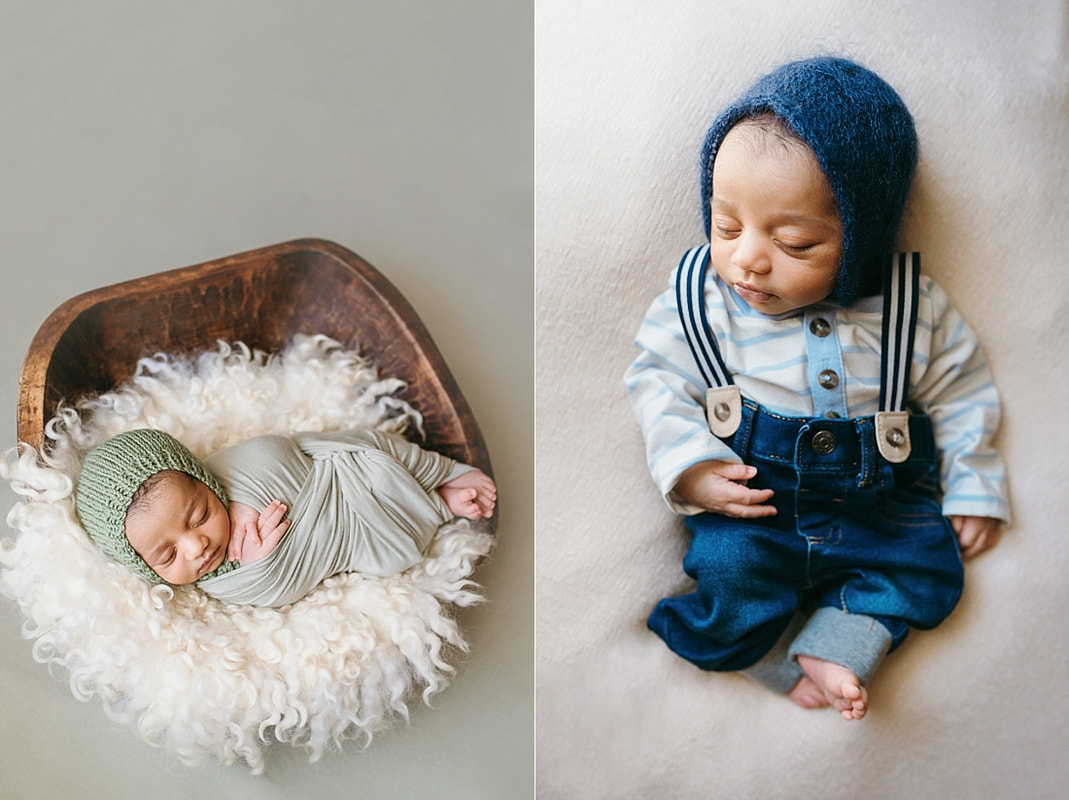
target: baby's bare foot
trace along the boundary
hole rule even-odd
[[[829,702],[822,689],[808,676],[804,675],[787,694],[788,698],[803,708],[812,709],[829,706]]]
[[[867,710],[867,693],[854,672],[836,663],[800,654],[797,658],[800,667],[822,693],[828,703],[838,710],[845,720],[856,720],[864,717]]]

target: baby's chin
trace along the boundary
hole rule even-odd
[[[221,544],[217,553],[205,568],[202,573],[197,579],[212,573],[225,563],[228,556],[229,538]]]
[[[196,582],[200,578],[196,577],[182,580],[175,580],[161,575],[153,569],[153,571],[162,583],[171,586],[181,586],[190,585]]]

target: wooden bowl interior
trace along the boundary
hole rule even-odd
[[[295,333],[325,334],[373,359],[382,374],[403,379],[409,386],[402,395],[424,415],[425,446],[491,472],[485,444],[469,408],[433,341],[409,304],[385,278],[355,254],[324,240],[299,240],[107,287],[73,298],[53,312],[32,342],[20,379],[18,439],[39,447],[45,423],[54,413],[59,401],[108,390],[129,378],[139,358],[159,352],[186,353],[213,348],[219,339],[269,351],[279,350]]]

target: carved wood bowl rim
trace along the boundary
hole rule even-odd
[[[493,474],[486,445],[473,413],[427,329],[406,299],[380,272],[350,250],[326,239],[302,238],[97,288],[68,299],[52,312],[33,337],[22,367],[18,389],[17,432],[19,441],[41,448],[45,423],[53,416],[60,401],[113,388],[132,374],[138,358],[160,352],[176,355],[212,349],[218,338],[269,351],[276,350],[296,333],[324,333],[371,358],[383,375],[400,378],[409,384],[403,394],[424,416],[427,446]],[[242,336],[221,336],[212,326],[225,325],[227,294],[255,304],[267,296],[285,291],[304,292],[307,308],[285,307],[291,318],[257,327],[257,320],[241,317],[236,321],[247,328]],[[88,360],[95,337],[109,336],[116,349],[130,348],[128,357],[113,362]],[[104,330],[119,319],[135,326],[149,324],[134,317],[144,308],[149,316],[155,311],[157,326],[130,336]],[[330,280],[365,303],[360,309],[349,307],[346,296],[315,285]],[[314,330],[316,313],[327,314],[335,330]],[[61,390],[65,372],[73,372],[76,396]],[[482,528],[494,532],[497,514]],[[96,385],[85,385],[95,370]],[[330,309],[315,308],[316,303],[330,305]],[[286,282],[284,289],[270,282]],[[159,315],[165,307],[171,316]]]

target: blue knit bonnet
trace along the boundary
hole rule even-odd
[[[787,63],[760,79],[715,119],[706,136],[701,155],[701,194],[706,236],[710,234],[713,163],[720,145],[733,125],[767,111],[784,121],[814,153],[833,190],[843,227],[844,249],[836,286],[828,300],[847,307],[860,298],[881,293],[883,273],[895,251],[895,239],[917,160],[917,140],[912,117],[898,94],[875,73],[849,60],[833,57],[820,57]]]

